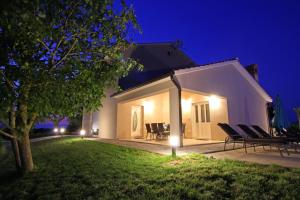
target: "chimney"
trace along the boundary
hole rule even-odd
[[[256,64],[251,64],[245,67],[246,69],[250,74],[257,82],[259,81],[258,76],[258,65]]]

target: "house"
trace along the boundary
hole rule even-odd
[[[257,65],[251,65],[247,67],[242,66],[237,58],[203,65],[196,65],[180,48],[180,43],[152,43],[148,44],[138,44],[127,51],[125,55],[134,58],[144,65],[144,72],[134,71],[118,82],[124,91],[118,92],[108,88],[106,97],[103,101],[103,106],[96,112],[84,114],[82,125],[86,131],[99,130],[99,137],[104,138],[132,140],[136,139],[145,140],[146,132],[145,123],[163,123],[170,124],[170,134],[178,136],[181,146],[187,140],[224,140],[226,135],[216,124],[223,122],[233,125],[241,123],[258,125],[268,130],[268,118],[266,108],[267,103],[273,101],[270,97],[258,83]],[[184,123],[185,129],[183,134],[181,130]]]

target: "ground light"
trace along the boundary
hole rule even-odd
[[[176,157],[176,149],[179,145],[179,137],[177,136],[170,136],[169,141],[170,146],[171,144],[172,150],[172,157]]]
[[[55,128],[53,129],[54,133],[58,133],[58,128]]]
[[[60,128],[60,133],[63,134],[64,134],[65,130],[65,128]]]
[[[80,132],[80,133],[82,140],[84,136],[85,136],[86,132],[83,128]]]

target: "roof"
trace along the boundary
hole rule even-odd
[[[229,58],[231,59],[227,59],[219,61],[199,65],[192,67],[188,65],[189,66],[182,66],[171,69],[165,70],[159,70],[159,71],[161,74],[153,78],[146,81],[142,82],[141,83],[128,88],[122,91],[117,92],[111,95],[111,97],[117,96],[117,95],[125,93],[141,87],[151,83],[167,77],[172,75],[176,73],[174,72],[183,69],[193,69],[210,65],[215,64],[222,63],[224,62],[238,60],[238,58]],[[135,78],[137,78],[144,75],[143,72],[138,72],[138,76],[135,76]],[[157,71],[152,71],[154,72],[146,73],[145,74],[155,73]]]
[[[238,59],[238,58],[234,59],[233,59],[215,63],[202,65],[199,67],[200,66],[195,67],[182,69],[178,70],[175,71],[175,75],[179,75],[188,73],[192,73],[198,71],[207,70],[215,68],[225,66],[219,64],[222,63],[233,64],[233,65],[245,79],[249,82],[251,86],[255,88],[258,92],[266,101],[271,102],[272,102],[272,99],[268,94],[256,80],[247,70],[244,66],[241,65]]]
[[[177,41],[173,42],[147,43],[140,43],[131,45],[124,53],[125,57],[134,59],[143,65],[144,67],[142,72],[135,70],[131,71],[127,76],[119,80],[119,86],[125,90],[136,86],[140,84],[144,83],[168,73],[175,69],[187,67],[192,67],[197,66],[195,62],[181,50],[181,46],[180,42]]]
[[[126,90],[113,94],[112,97],[120,95],[129,92],[147,85],[165,78],[174,74],[178,75],[186,73],[191,73],[197,71],[205,70],[223,66],[225,65],[219,65],[225,63],[227,64],[232,63],[245,79],[263,96],[265,100],[271,102],[272,100],[270,96],[267,93],[259,84],[254,78],[240,63],[238,59],[239,58],[230,58],[232,59],[228,59],[220,61],[205,64],[194,66],[196,67],[184,67],[171,69],[169,72],[162,75],[153,79],[147,81],[138,85],[131,87]]]

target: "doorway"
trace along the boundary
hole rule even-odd
[[[191,116],[192,121],[192,137],[195,139],[211,139],[211,127],[210,108],[208,100],[203,102],[193,103],[192,106],[192,113],[191,111],[192,117]]]
[[[132,106],[131,111],[131,137],[134,138],[143,138],[143,106]]]

